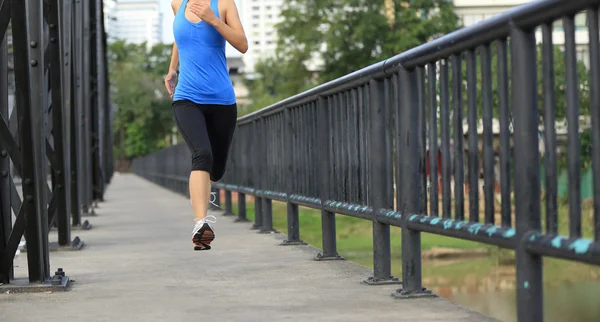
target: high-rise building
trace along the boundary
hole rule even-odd
[[[242,0],[240,3],[240,15],[248,40],[249,47],[247,53],[243,57],[245,67],[244,72],[251,73],[254,71],[254,66],[259,59],[274,54],[276,49],[277,38],[275,26],[281,19],[280,13],[284,0]]]
[[[114,31],[116,19],[115,14],[116,5],[117,1],[115,0],[104,0],[103,3],[104,25],[105,32],[107,33],[108,41],[112,41],[114,38],[113,31]]]
[[[146,42],[149,47],[162,42],[162,16],[160,0],[119,0],[110,14],[107,13],[110,18],[111,23],[107,31],[111,40],[124,40],[128,42],[140,44]]]

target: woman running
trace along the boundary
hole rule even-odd
[[[182,135],[192,154],[192,169],[189,179],[189,191],[195,216],[195,225],[193,230],[192,239],[195,250],[209,250],[215,235],[212,224],[216,222],[215,216],[207,216],[211,188],[211,184],[220,180],[224,174],[229,151],[236,124],[237,114],[236,99],[226,63],[225,46],[227,41],[242,54],[248,50],[247,40],[234,0],[173,0],[172,7],[175,17],[173,27],[175,41],[169,71],[165,79],[165,85],[173,101],[173,109],[175,120]]]

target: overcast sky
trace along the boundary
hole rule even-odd
[[[172,43],[174,40],[173,33],[173,29],[172,29],[174,17],[173,12],[171,6],[171,0],[160,0],[161,7],[163,16],[163,33],[162,37],[164,43]],[[227,56],[237,56],[241,55],[240,53],[228,44],[226,49],[227,53]],[[240,5],[241,0],[235,0],[239,10],[241,10]]]

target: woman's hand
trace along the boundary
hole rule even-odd
[[[172,100],[177,80],[177,72],[175,71],[170,71],[166,76],[164,80],[165,86]]]
[[[210,5],[210,0],[200,0],[193,3],[189,3],[189,10],[201,19],[201,20],[214,26],[219,20],[214,13]]]

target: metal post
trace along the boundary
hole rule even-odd
[[[246,195],[243,193],[238,193],[238,216],[235,221],[236,222],[248,222],[246,211]]]
[[[85,164],[84,165],[83,124],[84,119],[83,110],[84,101],[83,82],[83,5],[82,0],[77,0],[74,5],[74,9],[72,13],[74,24],[72,31],[74,35],[73,52],[72,58],[73,62],[72,68],[73,72],[72,94],[73,104],[73,110],[71,114],[71,157],[72,193],[71,199],[72,205],[72,226],[81,226],[81,219],[83,211],[87,212],[84,206]]]
[[[262,226],[262,207],[263,205],[262,198],[258,196],[260,193],[260,184],[262,168],[262,163],[261,165],[259,153],[254,153],[251,159],[250,164],[252,169],[255,169],[253,178],[253,182],[255,187],[256,195],[254,199],[255,211],[254,225],[252,227],[253,230],[259,230]],[[261,138],[260,133],[261,127],[260,120],[255,120],[251,126],[251,132],[256,142],[260,146],[261,142]]]
[[[43,11],[42,2],[31,1],[21,3],[13,2],[12,9],[12,19],[16,93],[19,122],[19,133],[22,156],[22,172],[24,203],[25,229],[25,235],[27,242],[27,258],[30,282],[43,282],[48,279],[50,275],[48,247],[47,188],[44,118],[42,111],[44,104],[45,87],[43,49]]]
[[[0,140],[0,249],[4,250],[8,245],[10,235],[12,228],[11,198],[10,183],[11,179],[10,168],[10,159],[7,148],[2,140]],[[7,38],[5,35],[0,46],[0,122],[5,123],[0,125],[8,127],[9,114],[8,85],[8,61]],[[0,277],[0,283],[8,283],[13,276],[12,271],[12,264],[11,269],[8,275]]]
[[[534,30],[523,30],[513,26],[511,30],[512,74],[512,104],[514,113],[515,159],[515,214],[517,235],[520,242],[516,250],[517,286],[517,311],[518,321],[523,322],[543,321],[542,262],[542,258],[527,251],[525,240],[530,232],[539,231],[541,227],[540,208],[540,182],[538,142],[538,118],[537,86],[536,53],[536,42]]]
[[[398,283],[397,279],[391,275],[391,260],[390,229],[389,225],[378,222],[376,214],[380,209],[393,209],[393,201],[389,198],[389,191],[393,190],[392,179],[388,174],[391,167],[391,159],[384,157],[390,151],[385,139],[388,134],[386,125],[389,121],[390,111],[390,106],[386,105],[384,81],[372,79],[369,85],[370,99],[368,108],[370,116],[369,133],[369,172],[370,178],[368,187],[372,208],[373,246],[373,253],[374,267],[373,276],[364,282],[369,285],[376,285]]]
[[[259,232],[262,233],[266,234],[271,233],[275,231],[273,228],[272,206],[272,200],[267,198],[262,198],[263,202],[262,214],[263,214],[262,218],[263,220],[261,228]]]
[[[305,245],[306,243],[301,240],[300,237],[298,205],[291,202],[289,198],[294,192],[294,168],[293,164],[294,148],[293,143],[295,134],[297,136],[297,129],[294,127],[295,123],[292,117],[291,110],[288,108],[284,110],[284,119],[286,131],[283,131],[284,139],[284,150],[283,159],[285,167],[286,179],[286,191],[288,199],[286,204],[287,212],[287,226],[288,238],[281,243],[282,246],[291,245]]]
[[[94,210],[92,206],[92,166],[91,143],[91,129],[92,115],[91,107],[92,103],[91,82],[91,59],[90,48],[91,40],[90,19],[91,17],[90,2],[94,0],[81,0],[82,4],[82,20],[83,24],[82,51],[82,56],[83,70],[81,75],[83,99],[82,110],[82,158],[83,168],[81,174],[83,180],[82,193],[83,209],[84,215],[94,215]]]
[[[396,144],[396,150],[401,152],[398,159],[397,167],[402,169],[401,176],[397,182],[397,198],[398,202],[397,210],[403,214],[402,241],[402,278],[403,288],[392,294],[396,298],[418,297],[427,297],[434,296],[431,292],[422,287],[421,250],[421,237],[420,232],[407,228],[411,214],[418,214],[422,207],[421,188],[414,186],[421,184],[424,171],[419,161],[419,135],[414,135],[418,132],[419,126],[418,121],[419,115],[417,71],[402,69],[399,71],[398,88],[400,101],[398,106],[396,122],[397,135]]]
[[[232,201],[232,192],[229,190],[225,190],[225,210],[223,214],[225,216],[233,216]]]
[[[337,253],[336,236],[336,224],[335,213],[325,210],[325,204],[329,199],[331,191],[330,186],[330,181],[331,175],[329,168],[331,153],[331,138],[329,124],[329,110],[328,101],[325,97],[319,96],[317,103],[317,122],[319,146],[318,152],[320,163],[320,168],[321,189],[320,194],[321,198],[322,234],[322,244],[323,252],[317,255],[315,260],[339,260],[344,259]]]
[[[258,154],[262,168],[260,179],[258,182],[261,190],[266,191],[268,187],[268,181],[272,179],[268,176],[269,170],[269,166],[267,157],[268,149],[268,132],[267,134],[268,126],[267,119],[263,118],[260,122],[261,124],[258,132],[260,136],[259,145],[259,152]],[[273,227],[272,204],[272,200],[264,196],[262,207],[262,225],[259,232],[262,233],[270,233],[274,231]]]
[[[69,158],[69,149],[65,139],[69,137],[67,128],[69,110],[68,106],[64,106],[63,94],[62,63],[62,54],[61,45],[63,41],[62,36],[63,27],[59,18],[59,4],[58,0],[53,0],[48,2],[48,13],[47,20],[50,31],[50,72],[52,96],[52,133],[54,141],[54,149],[51,162],[53,170],[53,180],[56,184],[53,188],[53,197],[56,203],[56,215],[58,230],[58,242],[59,246],[69,246],[71,243],[70,218],[70,171],[68,162]]]

